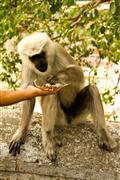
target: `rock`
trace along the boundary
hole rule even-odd
[[[90,122],[74,127],[57,128],[57,134],[60,135],[63,141],[63,146],[57,149],[57,160],[53,163],[48,160],[45,155],[42,147],[41,134],[41,117],[38,113],[34,113],[31,124],[25,144],[21,148],[21,153],[15,157],[9,154],[8,150],[9,142],[17,128],[21,117],[21,103],[7,107],[2,107],[0,110],[1,115],[0,124],[0,179],[13,179],[28,180],[32,179],[39,180],[63,180],[67,179],[70,180],[74,179],[85,180],[120,180],[120,149],[114,152],[109,152],[99,149],[95,132],[93,124]],[[118,139],[118,143],[120,144],[120,122],[108,122],[107,125],[111,132],[113,137]]]

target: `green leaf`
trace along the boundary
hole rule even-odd
[[[109,9],[110,14],[113,14],[111,15],[115,14],[116,10],[116,7],[114,2],[113,1],[110,5],[110,11]]]
[[[41,13],[40,11],[38,15],[39,17],[42,21],[45,20],[46,16],[46,13],[42,11]]]
[[[97,9],[95,9],[94,12],[95,18],[99,17],[99,13]]]
[[[70,6],[74,4],[75,4],[75,0],[63,0],[63,4],[66,5]]]
[[[102,34],[105,33],[105,27],[103,25],[100,29],[100,31]]]
[[[115,5],[116,7],[120,6],[120,1],[119,0],[115,0]]]

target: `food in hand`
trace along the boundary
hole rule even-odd
[[[37,84],[37,80],[35,80],[33,84],[34,84],[34,86],[42,90],[46,91],[50,91],[54,92],[54,91],[62,89],[64,86],[67,86],[65,85],[61,85],[63,84],[58,83],[54,85],[52,85],[48,83],[40,85]]]

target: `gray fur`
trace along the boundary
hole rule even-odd
[[[98,136],[98,142],[101,147],[104,147],[108,150],[114,149],[116,147],[116,143],[110,136],[106,129],[105,125],[104,112],[102,104],[98,90],[95,85],[90,85],[85,87],[84,82],[84,75],[82,69],[77,65],[75,63],[72,57],[66,52],[64,48],[50,40],[46,33],[34,33],[21,41],[18,46],[18,51],[20,56],[22,60],[23,68],[22,74],[23,79],[23,83],[28,85],[33,83],[33,81],[37,78],[40,83],[45,84],[47,78],[52,75],[51,82],[66,83],[70,84],[70,85],[61,90],[59,93],[52,95],[41,97],[41,104],[43,113],[42,128],[42,135],[43,145],[45,152],[47,156],[51,161],[56,159],[55,147],[57,142],[54,135],[54,129],[56,125],[63,126],[70,124],[79,124],[82,117],[82,119],[90,113],[92,115],[95,126],[96,132]],[[23,104],[23,113],[21,123],[19,128],[13,137],[10,144],[10,153],[12,152],[15,156],[19,149],[27,133],[29,123],[33,112],[34,104],[34,98],[33,100],[25,101]],[[48,64],[48,68],[46,72],[41,72],[35,67],[34,62],[30,62],[29,57],[42,52],[43,50],[46,54],[46,60]],[[33,41],[33,43],[30,42]]]

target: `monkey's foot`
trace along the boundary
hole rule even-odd
[[[25,136],[27,135],[24,135],[21,131],[17,130],[15,134],[13,136],[10,143],[9,148],[9,153],[10,153],[14,156],[16,156],[16,154],[20,154],[20,148],[21,144],[23,144],[25,140]]]
[[[100,135],[99,138],[99,147],[105,150],[112,151],[116,149],[117,147],[117,142],[114,140],[112,138],[105,129],[102,129],[101,137]]]
[[[52,160],[50,161],[55,161],[57,156],[56,153],[56,145],[59,145],[60,147],[61,144],[59,140],[58,141],[55,135],[55,134],[50,131],[48,132],[43,131],[42,133],[43,145],[45,153],[48,159]]]
[[[63,142],[59,139],[56,137],[55,138],[55,145],[61,147],[63,144]]]
[[[57,156],[56,153],[55,143],[52,139],[52,141],[48,140],[47,139],[45,143],[44,141],[44,148],[47,158],[51,160],[51,161],[55,161]]]

